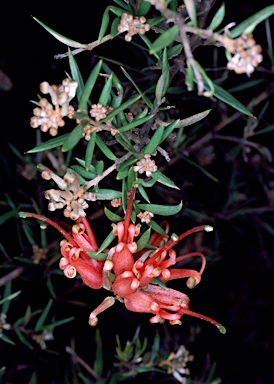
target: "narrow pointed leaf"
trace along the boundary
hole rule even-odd
[[[73,40],[70,39],[58,33],[52,29],[50,28],[35,17],[32,16],[35,21],[36,21],[45,29],[51,34],[58,40],[68,46],[75,48],[88,48],[88,45],[86,44],[82,44]]]
[[[158,170],[159,171],[152,172],[152,178],[158,182],[162,184],[172,188],[180,190],[178,189],[181,189],[177,187],[173,181],[166,176],[160,171]]]
[[[110,75],[110,76],[107,80],[104,86],[100,95],[100,97],[98,103],[102,104],[102,106],[106,106],[107,105],[109,101],[112,88],[112,75]]]
[[[146,122],[152,118],[153,118],[153,115],[149,115],[142,118],[138,119],[135,118],[132,122],[120,128],[118,132],[121,133],[125,132],[135,127],[145,123]]]
[[[214,16],[210,24],[207,29],[214,31],[214,30],[220,26],[223,21],[225,14],[225,6],[226,5],[222,4]]]
[[[165,127],[162,125],[159,127],[158,127],[154,134],[147,145],[143,148],[141,152],[145,154],[152,154],[158,146],[160,144],[164,131]]]
[[[99,136],[98,134],[96,137],[96,143],[99,148],[104,154],[107,158],[114,161],[118,159],[117,158],[114,154],[107,146]]]
[[[100,123],[102,123],[108,120],[117,115],[125,109],[127,108],[135,102],[141,98],[141,95],[136,95],[128,100],[124,103],[120,105],[120,106],[109,113],[108,114],[105,118],[100,120]]]
[[[50,299],[46,307],[37,321],[37,322],[35,326],[34,331],[36,332],[40,331],[44,324],[45,320],[48,315],[50,309],[53,302],[53,301],[54,300]]]
[[[99,74],[102,64],[102,60],[100,60],[93,69],[90,74],[87,80],[82,93],[81,97],[79,101],[79,107],[78,105],[79,110],[87,110],[87,103],[90,97],[91,93],[93,89]]]
[[[135,252],[138,252],[144,248],[147,244],[149,240],[151,232],[151,230],[150,228],[146,230],[141,236],[137,242],[137,251]]]
[[[109,189],[100,189],[96,194],[97,200],[110,200],[118,198],[121,198],[122,194],[120,191],[113,190]]]
[[[66,152],[70,150],[76,146],[80,140],[81,140],[84,127],[82,124],[80,124],[76,126],[69,135],[62,147],[62,152]]]
[[[84,84],[81,73],[75,58],[69,49],[68,55],[71,73],[73,80],[76,80],[78,84],[76,91],[76,93],[78,101],[80,100],[84,89]]]
[[[104,12],[101,23],[101,25],[98,38],[98,42],[100,42],[104,36],[106,32],[107,28],[109,24],[110,17],[109,16],[109,7],[107,7]]]
[[[88,143],[85,156],[85,166],[86,170],[88,170],[91,164],[93,156],[96,139],[96,131],[94,131],[91,135],[91,137]]]
[[[28,151],[26,152],[29,153],[35,153],[48,150],[63,145],[69,135],[69,133],[62,135],[50,140],[35,147]]]
[[[186,7],[188,14],[192,22],[195,27],[197,26],[197,17],[195,5],[194,0],[184,0],[184,3]]]
[[[173,206],[166,205],[148,204],[138,204],[138,207],[142,210],[150,212],[156,214],[164,216],[169,216],[177,214],[182,208],[182,201],[180,204]]]
[[[242,113],[247,115],[251,117],[254,117],[252,113],[241,103],[233,96],[228,92],[216,84],[214,82],[214,96],[231,106]],[[212,91],[211,90],[207,83],[205,81],[205,87],[208,91]]]
[[[107,208],[105,206],[104,210],[105,214],[109,220],[111,220],[113,222],[118,222],[124,220],[120,216],[114,213]]]
[[[43,325],[40,329],[41,330],[46,330],[44,329],[50,330],[54,330],[55,327],[62,325],[71,321],[75,319],[74,315],[73,317],[71,317],[57,321],[53,322],[50,324]]]
[[[254,28],[260,23],[269,17],[274,14],[274,5],[270,5],[261,10],[245,20],[230,31],[230,36],[231,38],[235,38],[241,35],[253,24]]]
[[[112,230],[103,242],[100,247],[98,251],[97,250],[97,254],[100,254],[101,253],[109,246],[116,236],[114,234]]]
[[[149,203],[150,203],[149,197],[148,196],[144,188],[140,183],[138,186],[138,189],[141,195],[144,199],[145,200]]]
[[[150,50],[150,54],[154,54],[158,52],[164,48],[169,46],[176,38],[179,31],[178,26],[176,25],[174,25],[162,34],[155,40],[151,46]]]
[[[143,93],[137,85],[132,78],[128,73],[122,66],[121,68],[122,70],[125,75],[131,82],[134,86],[138,93],[140,94],[144,101],[151,110],[153,107],[152,103],[151,102]]]

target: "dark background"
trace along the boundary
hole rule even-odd
[[[221,260],[208,267],[209,271],[205,276],[204,287],[198,287],[193,298],[193,307],[199,308],[199,311],[215,318],[227,327],[227,335],[219,335],[215,328],[202,324],[194,348],[195,362],[191,372],[198,378],[205,365],[217,362],[217,373],[225,384],[243,383],[256,384],[274,383],[273,322],[272,312],[274,299],[273,288],[273,237],[263,234],[262,246],[252,240],[257,228],[250,229],[243,219],[241,223],[243,231],[233,230],[237,227],[219,220],[219,232],[224,240],[219,250]],[[29,100],[36,99],[39,84],[46,80],[50,83],[59,84],[68,68],[67,59],[56,60],[52,57],[58,53],[64,53],[66,48],[32,19],[32,14],[53,29],[68,37],[79,42],[88,43],[97,39],[102,15],[108,1],[79,1],[72,4],[62,1],[48,1],[43,3],[36,1],[12,2],[1,4],[1,19],[0,26],[1,36],[0,67],[12,80],[13,86],[10,91],[0,90],[0,110],[1,114],[0,131],[0,190],[16,199],[16,189],[21,187],[16,176],[16,161],[7,143],[12,143],[22,154],[35,145],[35,133],[28,127],[33,107]],[[113,355],[113,348],[116,333],[121,333],[126,328],[126,338],[132,338],[137,325],[147,323],[147,317],[141,315],[131,316],[118,305],[116,317],[122,320],[114,320],[114,309],[110,309],[108,314],[102,316],[101,327],[104,331],[103,340]],[[128,62],[138,59],[130,56],[126,50],[120,50],[117,42],[107,44],[90,53],[85,51],[76,58],[78,63],[88,75],[92,67],[94,54],[108,55]],[[270,1],[226,1],[226,20],[239,22],[273,2]],[[78,345],[80,351],[86,357],[94,339],[94,330],[81,323],[83,316],[88,314],[88,309],[75,321],[83,340],[83,345]],[[187,332],[192,321],[197,325],[197,320],[186,319],[182,327],[171,331],[171,337],[186,340],[191,346],[191,337]],[[228,171],[223,163],[217,173],[223,176],[223,185],[227,180]],[[197,180],[193,190],[194,195],[203,190],[203,179]],[[11,237],[12,228],[8,226],[1,230],[0,238]],[[264,29],[258,26],[257,38],[258,42],[263,41]],[[210,190],[206,190],[200,204],[210,201]],[[148,326],[143,332],[153,336],[155,327]],[[7,366],[13,357],[11,352],[4,361]],[[255,196],[261,192],[255,184],[253,192]],[[56,333],[60,340],[66,336]],[[222,3],[216,1],[215,9]],[[41,306],[47,303],[42,298]],[[162,332],[167,338],[168,331]],[[180,168],[172,170],[175,174]],[[180,224],[175,221],[173,227]],[[26,282],[25,290],[29,290]],[[273,16],[270,20],[273,26]]]

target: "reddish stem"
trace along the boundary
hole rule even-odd
[[[22,212],[23,216],[24,214],[24,218],[27,217],[32,217],[45,222],[48,224],[49,224],[59,231],[65,238],[66,240],[70,242],[73,246],[78,247],[78,245],[72,236],[68,234],[65,230],[56,223],[50,219],[46,217],[34,213],[28,212]]]
[[[191,252],[193,253],[184,254],[186,255],[178,256],[176,259],[176,263],[189,258],[191,257],[198,256],[202,258],[202,264],[199,274],[200,272],[201,276],[204,271],[206,264],[206,259],[204,255],[200,252]]]
[[[84,218],[83,216],[82,221],[85,226],[86,231],[91,244],[95,250],[96,252],[98,249],[98,248],[96,240],[92,230],[85,216]]]
[[[132,187],[130,194],[129,200],[128,204],[124,221],[124,229],[123,242],[126,243],[127,241],[128,228],[130,223],[130,219],[132,211],[133,204],[136,188],[134,187]]]

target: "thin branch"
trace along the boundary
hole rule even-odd
[[[122,157],[114,162],[114,164],[107,169],[101,174],[103,175],[98,175],[97,177],[90,181],[86,183],[86,189],[88,189],[96,185],[104,178],[116,169],[118,165],[122,163],[131,157],[132,153],[128,153]]]
[[[24,269],[23,267],[18,267],[9,273],[0,278],[0,287],[4,286],[5,285],[9,282],[21,275],[23,273]]]
[[[113,37],[109,34],[103,37],[100,41],[98,40],[95,41],[88,44],[87,43],[87,48],[78,48],[69,52],[73,55],[75,55],[84,51],[90,51],[103,43],[112,39],[118,35],[119,33],[117,35]],[[62,59],[66,57],[68,57],[69,53],[66,53],[62,54],[58,54],[53,57],[56,59]]]
[[[101,380],[101,378],[86,362],[81,358],[80,358],[78,354],[69,347],[67,346],[65,349],[67,353],[69,353],[75,361],[85,368],[97,381]]]

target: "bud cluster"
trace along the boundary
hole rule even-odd
[[[147,177],[149,177],[153,174],[151,173],[157,171],[158,167],[155,165],[155,161],[153,160],[151,160],[151,155],[149,154],[145,154],[143,158],[136,163],[137,165],[133,167],[134,172],[139,172],[137,173],[141,174],[145,172]]]
[[[125,35],[125,39],[128,43],[132,40],[132,36],[136,35],[137,34],[144,34],[151,29],[149,24],[145,24],[147,19],[143,16],[139,17],[134,17],[131,15],[123,12],[120,23],[118,26],[118,31],[121,33],[127,31],[129,32]]]
[[[221,41],[225,48],[234,55],[228,63],[226,67],[230,70],[234,70],[237,74],[241,74],[245,73],[249,75],[254,72],[255,68],[261,63],[263,59],[262,53],[262,48],[258,43],[257,45],[252,35],[247,35],[243,34],[243,35],[236,39],[231,39],[227,36],[223,37]]]
[[[50,86],[48,82],[44,82],[40,84],[40,89],[41,93],[50,95],[52,104],[45,98],[41,98],[39,101],[39,107],[34,108],[33,112],[34,116],[30,120],[30,124],[32,128],[36,128],[40,126],[40,130],[43,132],[49,131],[50,136],[56,136],[58,132],[58,128],[64,126],[65,122],[64,123],[63,117],[68,115],[69,107],[69,103],[71,99],[75,97],[76,91],[78,84],[76,81],[72,81],[67,78],[62,81],[62,84],[58,86],[54,84]]]

